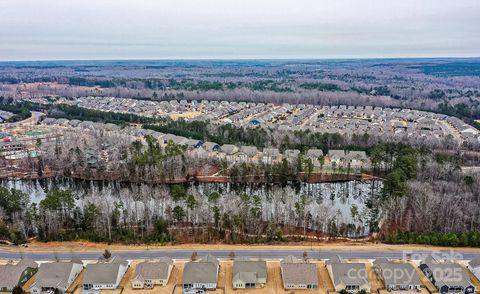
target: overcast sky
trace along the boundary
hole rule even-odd
[[[315,58],[416,57],[480,56],[480,0],[237,0],[0,0],[0,60],[113,59],[226,58]]]

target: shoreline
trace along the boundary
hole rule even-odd
[[[98,182],[113,181],[125,184],[132,184],[165,185],[176,184],[199,183],[251,184],[256,184],[260,185],[265,184],[285,184],[281,182],[273,182],[267,179],[256,179],[251,176],[242,176],[242,180],[235,180],[228,176],[195,176],[191,177],[156,181],[139,181],[123,180],[119,178],[103,179],[88,178],[77,176],[68,176],[58,173],[54,173],[40,177],[37,173],[32,173],[25,175],[25,173],[18,173],[19,176],[4,175],[0,175],[0,181],[27,181],[48,180],[58,178],[62,178],[77,181],[89,181]],[[357,173],[347,174],[339,173],[335,174],[329,173],[319,173],[317,172],[307,175],[303,172],[298,174],[296,178],[288,181],[289,183],[308,184],[333,183],[341,182],[358,181],[366,182],[373,181],[383,181],[384,179],[380,177],[363,173]]]

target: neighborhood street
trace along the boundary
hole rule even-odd
[[[376,259],[382,257],[397,259],[406,258],[409,253],[412,259],[422,259],[428,255],[432,254],[440,258],[444,258],[451,257],[459,260],[463,259],[470,260],[476,257],[480,256],[480,249],[478,252],[444,251],[404,251],[367,251],[330,251],[332,250],[322,251],[315,250],[313,251],[306,251],[309,258],[322,259],[328,259],[334,256],[338,255],[344,258]],[[96,260],[102,253],[101,251],[61,252],[17,252],[4,250],[0,250],[0,259],[17,259],[22,256],[41,261],[46,261],[58,259],[68,259],[72,257],[76,257],[85,260]],[[118,255],[128,259],[140,259],[157,258],[166,256],[175,259],[189,259],[192,254],[193,250],[139,250],[111,251],[113,255]],[[243,257],[273,259],[280,259],[290,255],[303,256],[304,251],[296,250],[236,250],[234,252],[236,257]],[[198,256],[202,256],[208,253],[213,255],[218,258],[228,258],[231,251],[227,250],[196,250]]]

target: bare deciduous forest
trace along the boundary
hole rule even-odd
[[[115,242],[275,242],[310,239],[321,241],[328,239],[373,236],[389,243],[415,243],[458,246],[480,246],[480,174],[474,171],[479,163],[478,144],[465,151],[452,141],[426,142],[421,138],[395,141],[388,138],[356,135],[347,138],[336,134],[285,133],[281,131],[251,131],[250,137],[242,137],[245,142],[234,141],[232,133],[237,130],[205,125],[205,133],[226,143],[249,143],[258,147],[298,148],[303,152],[308,148],[365,150],[372,161],[372,169],[367,172],[381,180],[364,182],[352,181],[337,183],[304,183],[297,178],[298,173],[309,172],[308,163],[301,161],[272,164],[234,164],[196,152],[186,152],[184,147],[171,144],[162,149],[148,136],[139,141],[125,134],[126,126],[117,133],[96,128],[82,133],[63,131],[61,143],[40,145],[42,157],[25,160],[28,172],[38,175],[39,180],[21,181],[6,177],[0,189],[0,239],[21,243],[31,238],[43,240],[71,240],[80,239]],[[170,100],[174,99],[304,103],[327,105],[361,105],[423,109],[455,116],[477,127],[480,116],[480,61],[476,59],[408,59],[404,60],[285,61],[187,61],[103,62],[99,64],[84,62],[0,63],[0,95],[5,103],[33,97],[60,96],[64,97],[107,96],[152,100]],[[253,183],[241,181],[217,185],[199,184],[193,178],[214,171],[231,177],[248,174],[264,180]],[[133,123],[120,116],[114,119],[126,125]],[[466,173],[465,166],[474,169]]]
[[[171,61],[103,62],[99,64],[84,62],[56,62],[0,63],[0,96],[16,98],[37,97],[56,95],[69,97],[88,96],[107,96],[146,99],[182,99],[268,102],[297,104],[301,103],[329,105],[365,105],[389,107],[401,107],[432,110],[472,120],[480,118],[480,89],[479,60],[473,59],[395,59],[323,61]]]

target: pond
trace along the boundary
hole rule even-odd
[[[381,181],[348,181],[344,182],[307,184],[301,183],[283,186],[274,184],[242,184],[220,183],[190,183],[185,185],[188,194],[194,195],[198,205],[191,214],[191,222],[206,223],[211,219],[211,205],[208,201],[208,195],[216,190],[222,195],[217,206],[221,212],[239,213],[242,208],[239,196],[245,193],[249,195],[256,195],[261,199],[262,211],[262,220],[278,223],[295,225],[298,221],[298,213],[295,209],[295,203],[299,201],[302,195],[306,196],[306,211],[310,215],[309,228],[326,231],[329,220],[334,220],[338,225],[345,224],[354,224],[361,227],[359,233],[363,235],[369,233],[366,218],[369,214],[369,210],[366,205],[366,201],[380,193],[383,185]],[[134,213],[138,219],[145,214],[167,217],[170,209],[176,205],[186,206],[183,201],[175,202],[170,195],[170,185],[135,184],[103,181],[91,181],[75,180],[64,178],[49,178],[51,179],[33,181],[13,180],[0,182],[2,186],[18,189],[30,195],[31,202],[39,203],[51,189],[57,189],[71,190],[75,194],[78,207],[90,202],[106,209],[112,209],[113,205],[121,204],[126,212]],[[358,213],[352,213],[353,209]]]

